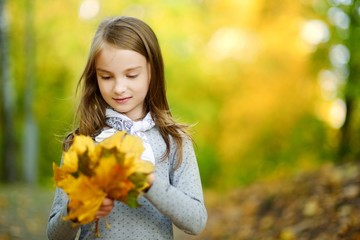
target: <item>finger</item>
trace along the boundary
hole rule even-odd
[[[99,208],[99,210],[97,211],[104,212],[112,212],[110,211],[114,208],[111,206],[107,206],[109,207],[103,207]]]
[[[114,204],[114,200],[113,200],[109,198],[105,198],[103,201],[102,206],[113,206]]]
[[[148,177],[148,182],[151,186],[154,181],[155,179],[155,174],[153,173],[151,173]]]
[[[98,210],[109,211],[107,210],[112,210],[114,206],[110,205],[101,205]]]
[[[112,210],[114,206],[112,205],[101,205],[97,212],[96,212],[95,216],[98,217],[103,217],[109,215]]]
[[[96,218],[101,218],[106,216],[109,215],[110,211],[98,211],[95,215]]]

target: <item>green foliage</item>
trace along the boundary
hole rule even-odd
[[[197,145],[196,150],[204,187],[228,187],[247,184],[260,178],[279,176],[285,172],[295,172],[300,168],[311,168],[323,162],[334,159],[338,141],[338,130],[329,127],[320,113],[329,111],[323,104],[317,80],[319,70],[330,65],[328,58],[328,44],[319,44],[314,52],[300,37],[300,25],[308,18],[323,17],[329,7],[325,1],[311,1],[315,5],[310,8],[305,1],[284,1],[281,5],[264,1],[237,1],[233,0],[217,1],[172,1],[160,0],[118,1],[102,0],[98,15],[89,20],[79,19],[78,12],[82,1],[50,1],[41,0],[33,2],[35,41],[34,97],[31,106],[39,132],[37,142],[39,148],[38,165],[40,182],[48,185],[52,176],[52,161],[60,162],[62,141],[71,128],[76,100],[75,93],[76,83],[82,72],[92,37],[100,20],[107,16],[120,15],[129,15],[142,18],[152,26],[158,37],[164,55],[168,97],[173,114],[179,121],[194,124],[194,135]],[[24,39],[26,24],[22,17],[27,11],[25,1],[6,1],[11,43],[10,53],[16,93],[16,110],[17,142],[20,150],[23,135],[24,117],[25,76]],[[17,161],[21,164],[21,149]],[[337,40],[331,39],[329,44]],[[357,91],[353,94],[358,97]]]

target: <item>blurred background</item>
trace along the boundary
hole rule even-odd
[[[193,131],[204,190],[210,202],[226,193],[261,182],[266,183],[289,178],[303,172],[313,171],[329,164],[337,165],[357,162],[360,154],[360,104],[360,0],[290,0],[276,1],[254,0],[136,0],[60,0],[0,0],[0,76],[1,83],[0,156],[0,239],[45,239],[46,220],[53,196],[52,163],[60,161],[62,139],[71,129],[76,100],[75,93],[76,84],[83,70],[92,38],[100,21],[107,16],[126,15],[141,18],[151,26],[158,37],[164,57],[168,99],[174,116],[181,122],[195,124]],[[234,236],[225,239],[241,239]]]

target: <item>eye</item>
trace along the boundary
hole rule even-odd
[[[130,74],[125,76],[130,79],[134,79],[138,77],[138,74]]]
[[[112,76],[104,75],[100,75],[100,78],[103,80],[109,80],[111,77]]]

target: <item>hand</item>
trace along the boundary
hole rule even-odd
[[[148,176],[148,181],[147,181],[149,185],[149,186],[145,188],[147,189],[144,189],[145,194],[147,191],[148,193],[148,191],[151,187],[155,179],[155,175],[156,174],[152,173]]]
[[[148,178],[148,182],[150,186],[152,185],[155,179],[155,174],[153,173],[151,173]]]
[[[95,216],[97,219],[108,216],[112,210],[114,206],[114,200],[109,198],[105,198],[102,203],[99,209],[95,215]]]

